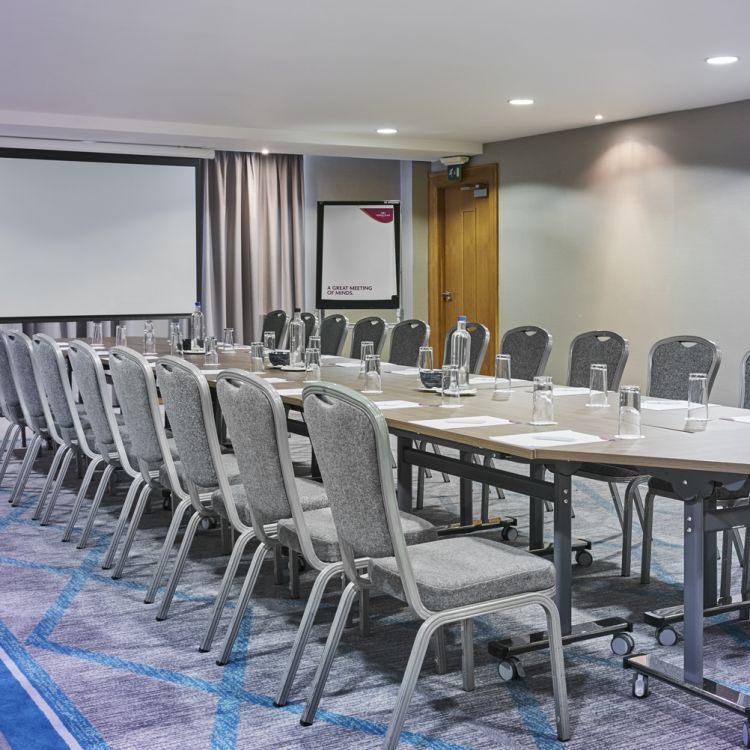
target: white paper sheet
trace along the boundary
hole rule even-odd
[[[279,383],[288,382],[287,380],[283,378],[273,377],[264,377],[265,382],[270,383]]]
[[[389,401],[385,401],[373,402],[379,409],[384,410],[393,409],[412,408],[421,407],[419,403],[403,400],[393,400]]]
[[[666,410],[686,410],[688,407],[688,402],[683,400],[651,399],[649,400],[641,401],[641,409],[661,411]]]
[[[524,448],[539,449],[582,444],[589,443],[607,442],[604,438],[598,436],[570,430],[556,430],[551,431],[503,436],[491,436],[490,439],[497,442]]]
[[[463,417],[436,419],[413,421],[410,424],[438,429],[458,429],[472,427],[494,426],[511,424],[511,420],[490,416],[469,416]]]
[[[591,390],[587,387],[553,386],[553,396],[560,396],[583,395],[588,395]]]
[[[339,362],[335,363],[335,367],[336,366],[347,368],[359,368],[362,364],[358,361],[348,361],[346,362]]]
[[[320,356],[321,360],[328,359],[335,359],[339,358],[339,355],[322,355]]]
[[[737,422],[746,423],[750,423],[750,416],[735,416],[737,417],[726,418],[727,420]]]
[[[283,397],[284,396],[300,396],[303,392],[303,388],[296,388],[294,389],[290,389],[278,390],[279,395]]]
[[[419,375],[419,370],[416,368],[408,368],[404,369],[394,370],[389,371],[393,374],[414,376]]]

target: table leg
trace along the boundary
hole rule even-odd
[[[718,597],[717,582],[718,554],[716,533],[704,534],[703,549],[703,607],[706,608],[716,606]],[[716,499],[706,499],[704,502],[704,511],[709,511],[716,510],[717,504]]]
[[[684,650],[683,657],[684,680],[695,685],[701,685],[703,680],[703,606],[704,590],[703,586],[704,522],[702,503],[701,498],[692,498],[684,503]]]
[[[571,633],[572,585],[571,530],[571,476],[556,471],[554,477],[555,496],[554,507],[554,563],[556,575],[556,590],[555,599],[559,612],[563,636]]]
[[[413,466],[404,460],[403,455],[404,450],[411,447],[413,442],[410,438],[399,436],[397,438],[397,497],[399,509],[406,512],[411,512],[413,508]]]
[[[462,477],[460,479],[460,493],[459,497],[460,507],[460,522],[461,526],[470,526],[473,521],[473,482],[469,479]],[[460,459],[462,462],[471,463],[473,459],[473,452],[460,451]]]
[[[544,500],[531,496],[529,499],[529,549],[533,550],[542,549],[544,542],[544,515],[545,511]],[[530,478],[536,480],[544,480],[545,474],[545,468],[543,464],[531,464],[530,469]]]

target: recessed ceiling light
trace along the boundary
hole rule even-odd
[[[709,57],[705,59],[705,62],[710,65],[726,65],[735,63],[739,61],[739,57],[731,55],[727,56],[719,56]]]
[[[601,114],[596,114],[594,117],[595,120],[600,121],[604,119],[603,115]]]
[[[513,98],[508,100],[508,104],[515,106],[528,106],[534,104],[534,99],[528,98]]]
[[[270,153],[268,148],[264,148],[261,150],[261,154],[264,155],[264,156],[269,154]]]
[[[381,135],[393,135],[399,132],[396,128],[388,127],[377,128],[376,132]]]

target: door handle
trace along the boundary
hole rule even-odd
[[[451,301],[452,299],[452,292],[448,291],[443,291],[441,294],[442,299],[445,301]]]

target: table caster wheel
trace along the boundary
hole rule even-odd
[[[746,748],[750,748],[750,720],[746,719],[742,727],[742,745]]]
[[[581,549],[576,552],[575,557],[575,561],[580,567],[587,568],[591,566],[593,562],[593,557],[590,551],[586,549]]]
[[[172,496],[168,495],[162,498],[162,506],[164,510],[169,511],[172,509],[172,504],[171,497]]]
[[[612,653],[618,656],[624,656],[629,654],[634,650],[635,644],[634,640],[631,634],[627,632],[621,632],[613,635],[610,645]]]
[[[670,626],[665,626],[656,629],[655,634],[658,643],[663,646],[674,646],[678,640],[678,635],[674,628]]]
[[[521,662],[515,657],[510,656],[498,663],[498,673],[500,677],[505,683],[516,679],[523,679],[525,676],[525,671]]]
[[[513,526],[507,526],[502,529],[501,535],[503,540],[513,542],[518,539],[519,535],[517,528]]]
[[[210,530],[216,528],[217,524],[216,520],[209,517],[205,517],[200,520],[199,525],[200,529],[205,531]]]
[[[632,683],[632,693],[633,697],[641,699],[646,697],[649,695],[648,676],[641,673],[636,673],[633,678]]]

